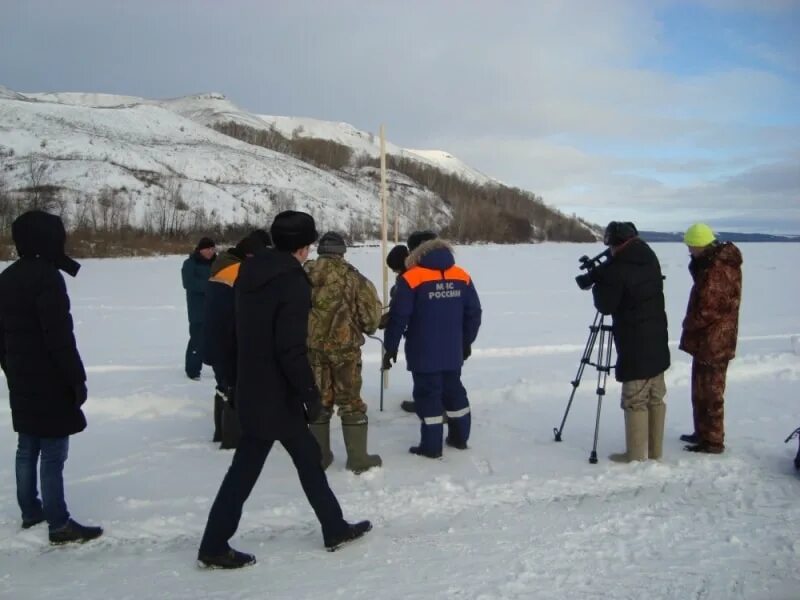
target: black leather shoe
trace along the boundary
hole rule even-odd
[[[351,524],[348,523],[345,531],[339,536],[325,540],[325,546],[328,551],[331,552],[335,551],[344,545],[364,536],[364,534],[371,530],[372,526],[370,521],[366,520]]]
[[[212,555],[201,553],[198,554],[198,561],[202,567],[206,568],[223,569],[235,569],[256,564],[256,559],[254,555],[249,554],[237,551],[231,548],[225,552],[218,555]]]
[[[49,540],[51,544],[62,544],[74,542],[82,543],[100,537],[103,533],[103,529],[100,527],[81,525],[70,518],[65,526],[49,533]]]
[[[40,516],[35,518],[28,520],[23,519],[22,524],[22,529],[29,529],[45,521],[45,518],[42,516]]]
[[[442,454],[441,451],[435,454],[426,453],[422,450],[421,446],[413,446],[409,448],[409,452],[416,455],[423,456],[428,458],[435,459],[441,458]]]

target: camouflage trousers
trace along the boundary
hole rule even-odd
[[[693,360],[692,365],[692,401],[695,431],[698,435],[701,441],[713,446],[724,447],[724,395],[726,382],[727,362],[712,364],[703,363]]]
[[[323,413],[318,420],[322,422],[329,420],[336,405],[340,417],[345,414],[366,413],[368,407],[361,398],[362,378],[362,363],[360,351],[351,352],[333,355],[309,350],[309,357],[317,385],[320,391],[323,408]]]

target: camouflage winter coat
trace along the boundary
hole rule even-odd
[[[742,275],[741,271],[742,257],[738,248],[730,242],[714,244],[698,257],[692,258],[689,268],[694,282],[690,295],[679,348],[690,354],[697,360],[704,363],[717,363],[729,361],[735,356],[738,331],[738,318],[742,287]]]
[[[312,285],[312,308],[309,318],[309,349],[330,354],[342,354],[358,350],[364,343],[364,334],[373,334],[377,328],[381,314],[381,304],[374,285],[340,256],[326,254],[305,263],[305,268]]]

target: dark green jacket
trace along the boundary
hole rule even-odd
[[[205,307],[204,309],[206,291],[209,281],[212,260],[206,260],[197,252],[193,252],[184,262],[182,268],[182,278],[183,286],[186,291],[188,318],[190,323],[202,323],[204,319]]]

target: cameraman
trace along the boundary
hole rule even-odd
[[[663,400],[666,393],[664,373],[670,365],[668,342],[667,320],[664,306],[663,279],[659,262],[651,248],[639,238],[637,228],[631,222],[610,222],[605,231],[604,242],[610,249],[610,258],[592,271],[594,305],[604,315],[612,315],[614,340],[617,350],[616,379],[622,383],[621,405],[625,415],[626,452],[611,455],[610,459],[617,463],[660,458],[662,453],[663,430],[666,407]]]

